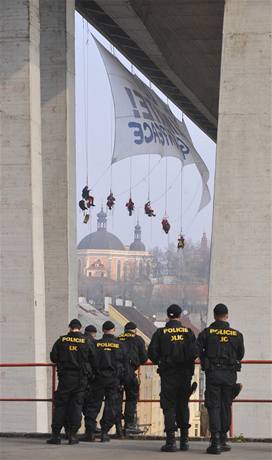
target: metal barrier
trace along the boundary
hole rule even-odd
[[[54,364],[50,363],[0,363],[0,368],[4,367],[8,368],[12,368],[17,367],[15,368],[36,367],[49,367],[52,369],[51,386],[51,398],[0,398],[0,401],[21,402],[51,402],[52,404],[52,414],[53,416],[54,404],[54,394],[56,390],[56,367]]]
[[[232,402],[237,403],[272,403],[272,399],[269,400],[265,399],[236,399]],[[272,360],[244,360],[240,362],[243,364],[250,365],[270,365],[272,364]],[[147,403],[158,403],[161,401],[158,399],[141,399],[140,394],[138,402]],[[231,409],[231,420],[232,420],[230,428],[230,436],[233,437],[233,431],[234,426],[233,423],[233,412]],[[202,399],[190,399],[189,402],[192,403],[203,403],[206,401]],[[153,362],[148,362],[143,365],[144,366],[154,366]],[[141,370],[139,367],[138,372],[138,377],[140,381],[141,374]],[[195,363],[196,365],[200,365],[200,361],[196,359]]]
[[[0,401],[21,402],[52,402],[52,414],[54,409],[54,394],[56,390],[56,366],[51,363],[0,363],[0,368],[27,367],[51,367],[52,371],[51,386],[51,398],[0,398]],[[235,403],[272,403],[272,399],[239,399],[232,401]],[[248,365],[272,365],[272,360],[245,360],[240,363]],[[139,394],[139,398],[138,402],[143,403],[157,403],[161,401],[158,399],[141,399]],[[205,401],[202,399],[190,399],[189,402],[192,403],[202,403]],[[142,366],[156,366],[151,362],[147,362]],[[233,437],[233,422],[230,429],[230,436]],[[139,381],[141,376],[141,368],[139,368],[138,373]],[[196,360],[195,364],[200,366],[200,361]]]

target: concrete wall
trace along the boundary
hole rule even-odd
[[[272,4],[270,0],[226,0],[225,8],[219,116],[212,250],[209,301],[211,319],[212,309],[217,302],[226,303],[230,309],[230,321],[232,326],[241,330],[244,334],[246,350],[245,359],[265,360],[271,359],[272,338],[271,331],[271,164],[271,32]],[[234,431],[237,436],[242,432],[245,436],[258,437],[271,437],[272,429],[271,404],[234,404]],[[245,386],[241,398],[269,399],[271,387],[271,366],[244,366],[239,379]]]
[[[74,0],[43,1],[35,0],[2,0],[0,4],[1,110],[0,152],[1,156],[1,218],[0,222],[1,248],[1,315],[0,319],[1,351],[0,362],[45,362],[49,360],[49,351],[57,337],[67,330],[69,317],[76,316],[77,286],[76,259],[75,166],[74,93]],[[5,369],[1,369],[1,397],[46,398],[50,393],[47,383],[47,372],[45,368]],[[43,402],[15,403],[1,403],[1,420],[0,431],[48,431],[48,418],[47,404]]]
[[[76,315],[77,293],[77,265],[75,248],[76,242],[75,177],[76,170],[75,159],[75,140],[74,47],[74,0],[59,0],[55,3],[50,0],[43,0],[40,5],[41,45],[40,49],[41,69],[41,103],[42,137],[43,190],[44,204],[44,236],[45,258],[45,294],[47,318],[47,350],[51,347],[54,340],[67,329],[68,319]],[[54,318],[54,327],[52,327],[52,318]]]
[[[40,86],[39,51],[40,36],[39,21],[39,1],[3,0],[0,9],[1,27],[0,44],[1,66],[1,131],[0,135],[1,169],[1,218],[0,222],[1,248],[1,317],[0,321],[1,351],[1,362],[40,362],[46,360],[45,331],[45,302],[44,277],[42,172],[41,147]],[[1,394],[5,397],[46,397],[46,373],[44,369],[1,369]],[[23,403],[1,403],[1,420],[0,431],[24,431],[25,429],[42,431],[47,428],[47,413],[45,404]]]

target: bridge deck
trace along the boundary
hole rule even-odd
[[[43,439],[2,438],[0,438],[0,444],[1,460],[35,460],[64,460],[73,460],[78,457],[81,460],[128,460],[157,460],[160,447],[162,443],[161,441],[154,441],[124,440],[126,441],[113,440],[109,443],[102,444],[98,442],[92,444],[82,443],[76,446],[69,446],[66,441],[60,446],[48,446]],[[239,444],[235,443],[231,452],[222,455],[226,456],[230,460],[267,460],[271,458],[272,448],[272,444],[266,443],[247,443]],[[191,442],[191,447],[189,452],[176,453],[176,457],[182,455],[182,458],[194,460],[203,458],[203,454],[208,444],[204,442]],[[160,454],[164,460],[173,459],[173,454],[168,453]]]

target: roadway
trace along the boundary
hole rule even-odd
[[[159,452],[163,441],[119,440],[113,440],[109,443],[102,444],[98,442],[90,444],[86,443],[81,443],[75,446],[69,446],[65,440],[61,446],[48,446],[43,439],[5,438],[0,438],[0,446],[1,460],[58,460],[73,460],[78,457],[81,460],[128,460],[158,460],[158,454],[165,460],[177,458],[192,459],[202,459],[208,444],[207,442],[191,442],[191,449],[187,452],[178,452],[174,454],[166,453],[163,454]],[[231,452],[222,454],[221,455],[229,460],[269,460],[272,456],[272,443],[256,443],[250,442],[241,444],[235,443]],[[208,458],[207,454],[204,458]]]

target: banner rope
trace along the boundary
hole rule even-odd
[[[165,174],[165,216],[167,216],[167,205],[168,203],[167,204],[168,184],[168,158],[166,157]]]

